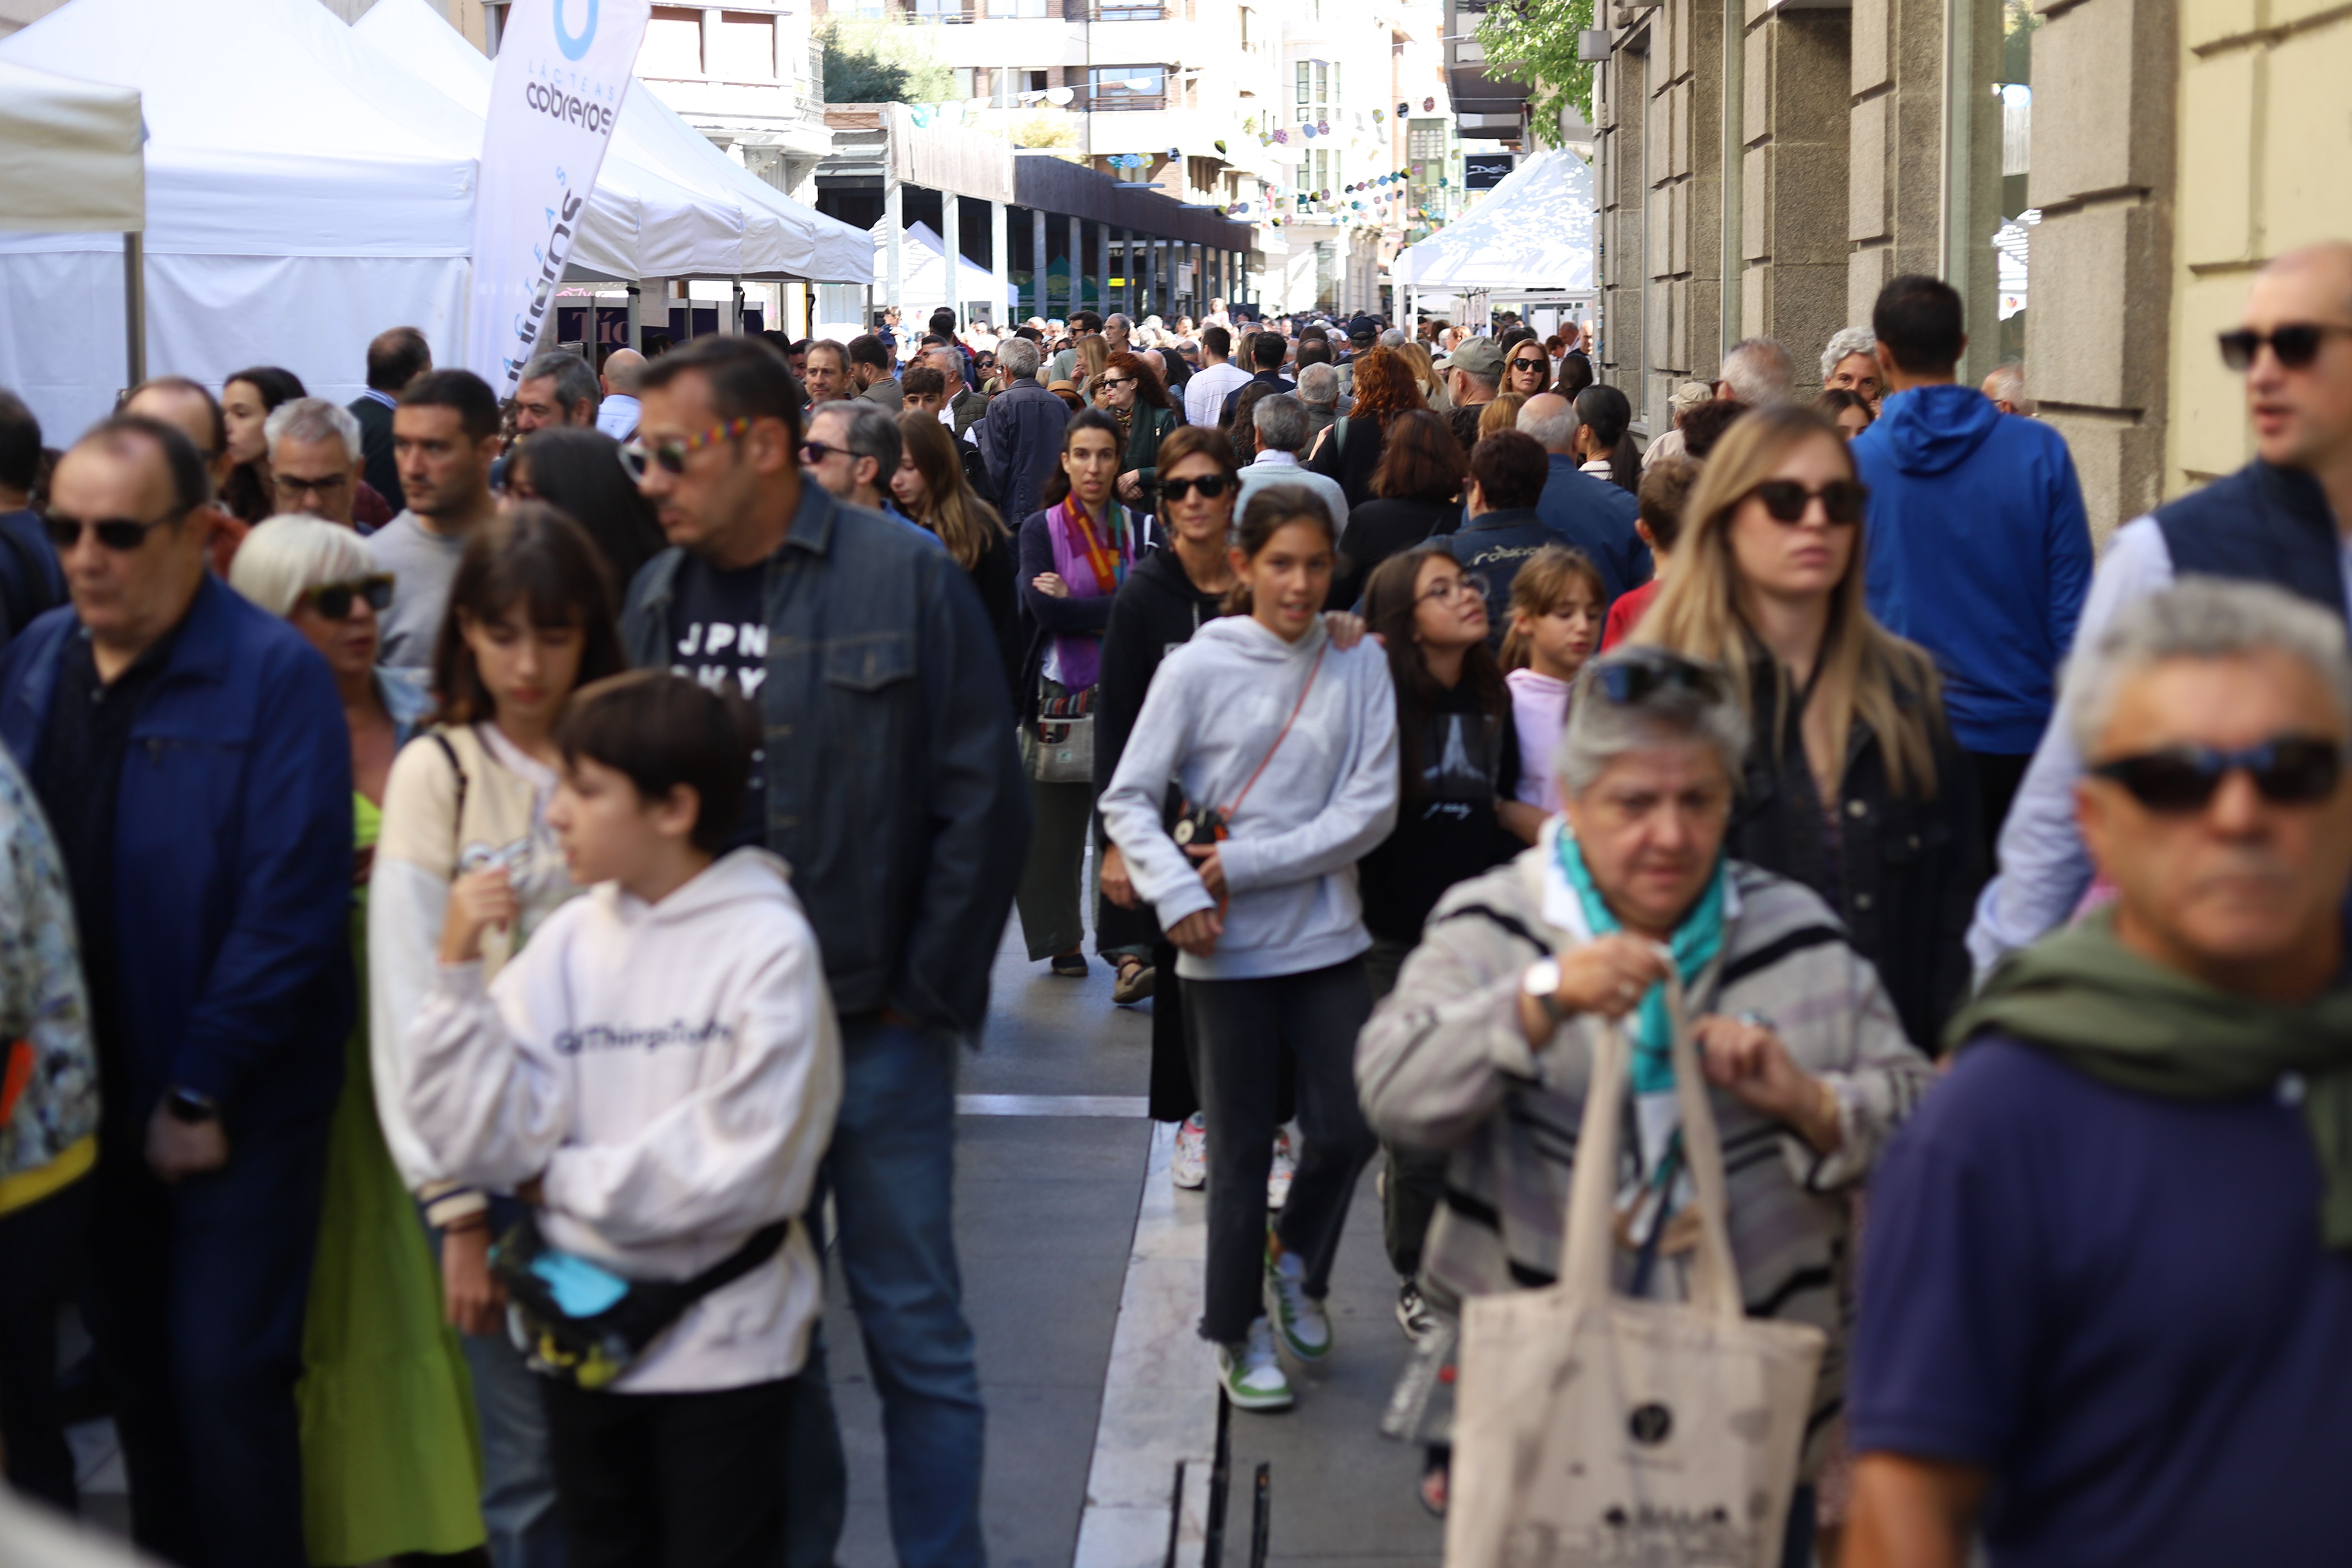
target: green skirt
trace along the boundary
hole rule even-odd
[[[457,1331],[446,1322],[439,1275],[417,1213],[385,1146],[377,1122],[363,1026],[347,1047],[346,1079],[331,1133],[320,1237],[309,1294],[304,1337],[305,1370],[298,1389],[309,1557],[323,1568],[364,1563],[406,1552],[453,1553],[485,1544],[486,1531],[479,1508],[482,1466],[470,1381]]]

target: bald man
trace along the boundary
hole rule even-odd
[[[635,439],[641,412],[637,393],[647,363],[638,351],[624,347],[610,352],[599,377],[603,398],[596,419],[596,427],[624,443]]]
[[[188,377],[166,374],[142,383],[124,398],[119,412],[154,419],[181,432],[194,446],[205,469],[209,490],[203,512],[208,561],[216,575],[226,578],[237,549],[252,525],[228,512],[216,500],[233,465],[228,453],[225,421],[220,404],[208,389]]]
[[[2074,637],[2075,647],[2088,647],[2124,606],[2168,589],[2178,577],[2197,574],[2269,583],[2344,615],[2352,563],[2352,241],[2332,241],[2292,251],[2272,261],[2254,278],[2238,328],[2222,334],[2218,353],[2223,369],[2242,374],[2256,458],[2241,470],[2126,523],[2116,531],[2098,566]],[[2000,873],[1980,898],[1969,944],[1980,976],[2003,952],[2030,943],[2068,920],[2089,884],[2092,871],[2074,826],[2074,787],[2083,764],[2063,722],[2053,722],[2043,735],[1999,840]]]

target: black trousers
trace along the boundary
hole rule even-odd
[[[1401,1281],[1416,1279],[1425,1237],[1442,1198],[1449,1154],[1383,1142],[1388,1165],[1383,1192],[1383,1244],[1391,1266]],[[1378,936],[1364,959],[1375,1005],[1395,988],[1401,967],[1415,943]]]
[[[1268,1180],[1283,1060],[1295,1066],[1301,1140],[1297,1173],[1276,1231],[1285,1250],[1301,1255],[1307,1296],[1324,1297],[1357,1179],[1378,1144],[1362,1116],[1352,1074],[1356,1039],[1371,1009],[1362,961],[1354,960],[1301,974],[1244,980],[1181,982],[1197,1057],[1198,1082],[1208,1132],[1208,1238],[1202,1337],[1221,1344],[1240,1342],[1262,1313]]]
[[[1998,842],[2000,830],[2032,759],[2032,754],[1971,752],[1977,772],[1981,810],[1982,857],[1979,864],[1988,875],[1998,865]]]
[[[587,1393],[550,1378],[543,1384],[559,1502],[568,1538],[569,1568],[777,1568],[784,1543],[785,1498],[782,1485],[795,1382],[793,1378],[719,1391],[676,1394]]]
[[[75,1463],[65,1437],[58,1398],[56,1355],[59,1310],[79,1289],[95,1182],[86,1175],[56,1193],[0,1217],[0,1448],[5,1448],[5,1479],[17,1489],[69,1514],[78,1511]]]

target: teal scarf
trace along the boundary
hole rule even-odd
[[[1706,889],[1674,933],[1670,945],[1674,962],[1686,989],[1695,986],[1701,973],[1722,952],[1728,874],[1727,863],[1720,858]],[[1633,1045],[1632,1084],[1636,1095],[1668,1093],[1676,1086],[1672,1063],[1672,1033],[1664,984],[1651,986],[1632,1016],[1628,1033]],[[1560,869],[1579,896],[1589,926],[1596,936],[1616,932],[1623,929],[1594,884],[1574,837],[1563,829],[1555,836]]]

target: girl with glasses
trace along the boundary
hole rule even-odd
[[[1685,507],[1671,576],[1631,638],[1726,667],[1753,724],[1745,780],[1727,840],[1732,855],[1809,886],[1842,915],[1856,949],[1877,967],[1911,1040],[1932,1051],[1969,977],[1962,939],[1985,868],[1979,864],[1977,779],[1947,722],[1936,668],[1923,649],[1884,630],[1865,606],[1863,494],[1844,439],[1818,412],[1786,406],[1747,412],[1713,449]]]
[[[1058,462],[1041,494],[1045,509],[1029,515],[1020,529],[1017,580],[1031,637],[1021,684],[1022,745],[1031,781],[1034,828],[1015,902],[1031,961],[1050,960],[1053,973],[1074,979],[1086,976],[1080,888],[1086,840],[1092,820],[1091,765],[1074,774],[1081,760],[1072,749],[1091,728],[1104,634],[1113,601],[1139,552],[1135,520],[1112,496],[1121,456],[1120,431],[1111,416],[1096,409],[1075,414],[1064,429]]]
[[[491,933],[483,952],[486,977],[502,968],[548,915],[576,893],[546,815],[562,761],[554,729],[575,689],[625,669],[610,574],[587,533],[548,504],[530,501],[497,516],[469,537],[454,576],[431,667],[437,708],[431,728],[402,748],[387,781],[368,921],[369,1017],[380,1120],[391,1152],[433,1235],[446,1318],[462,1336],[480,1426],[485,1517],[493,1559],[503,1563],[542,1560],[560,1542],[541,1391],[509,1337],[488,1266],[488,1244],[523,1216],[519,1203],[441,1181],[398,1100],[412,1022],[433,989],[450,894],[505,885],[519,903],[519,918]]]
[[[346,1048],[344,1085],[331,1127],[320,1230],[309,1293],[299,1400],[308,1545],[312,1562],[336,1563],[478,1550],[485,1542],[467,1370],[443,1321],[442,1289],[422,1226],[383,1140],[370,1069],[369,1017],[364,1006]],[[247,537],[231,568],[230,586],[263,609],[287,618],[324,657],[342,696],[352,758],[354,839],[352,936],[362,973],[369,887],[389,775],[397,748],[414,733],[426,699],[420,680],[374,665],[380,639],[378,616],[392,585],[352,530],[303,515],[266,520]]]

